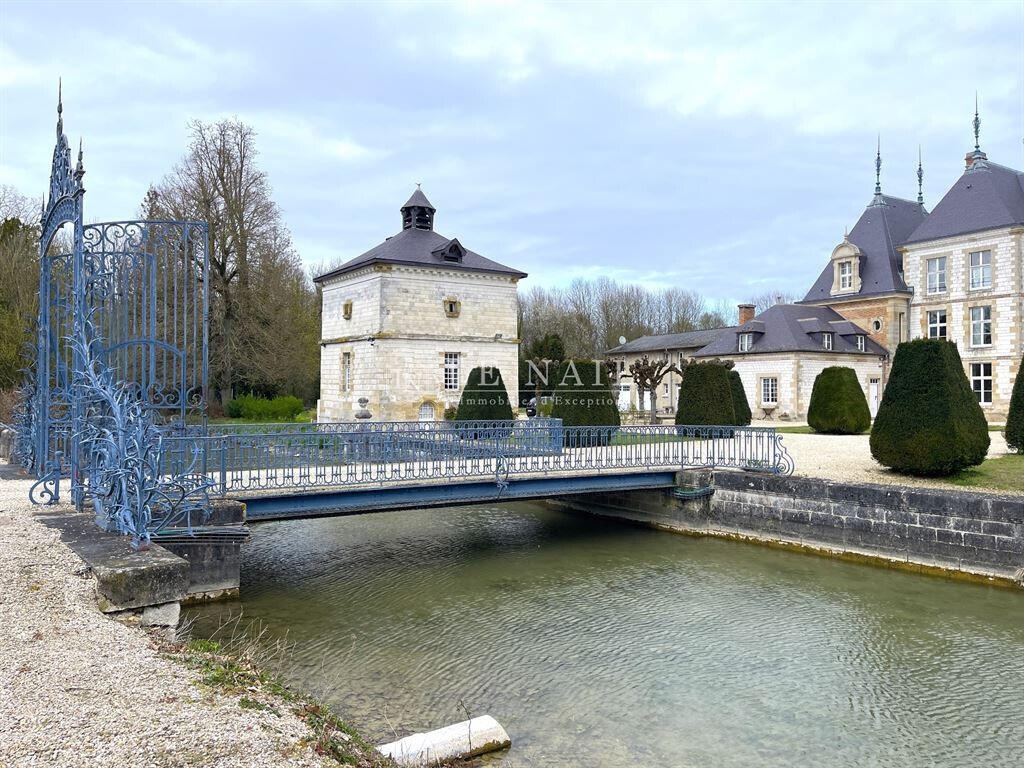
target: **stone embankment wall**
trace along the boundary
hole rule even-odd
[[[682,488],[714,487],[713,493],[697,498],[678,498],[672,490],[630,492],[573,497],[565,502],[575,509],[686,533],[748,540],[916,570],[990,579],[1024,587],[1024,498],[945,490],[861,484],[834,483],[827,480],[733,472],[681,471],[679,481]]]

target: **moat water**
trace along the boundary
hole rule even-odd
[[[370,739],[382,741],[490,713],[509,730],[514,746],[495,765],[613,768],[640,766],[934,766],[998,768],[1024,766],[1024,593],[950,581],[730,542],[685,537],[560,512],[538,503],[509,504],[258,524],[244,550],[241,601],[196,609],[196,634],[210,633],[221,616],[242,611],[294,645],[280,670],[293,686],[322,696]]]

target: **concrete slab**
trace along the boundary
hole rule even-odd
[[[75,552],[90,569],[96,581],[97,602],[102,612],[114,612],[181,601],[189,591],[189,562],[158,545],[152,545],[148,550],[138,551],[131,548],[127,537],[107,533],[96,527],[91,516],[70,511],[65,508],[36,515],[37,520],[47,526],[59,530],[63,541]]]

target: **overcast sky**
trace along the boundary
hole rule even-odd
[[[932,207],[960,173],[970,148],[975,89],[981,95],[982,147],[994,161],[1024,169],[1024,3],[896,4],[600,4],[488,3],[432,4],[227,3],[106,5],[0,1],[0,182],[37,197],[46,189],[53,143],[57,78],[63,76],[65,129],[73,143],[85,138],[87,220],[133,218],[148,185],[166,174],[185,151],[188,120],[236,116],[256,127],[261,158],[300,253],[309,265],[360,254],[400,228],[398,209],[419,181],[437,209],[436,229],[481,254],[531,273],[525,286],[563,284],[580,275],[694,289],[713,299],[741,300],[770,289],[803,294],[873,194],[875,137],[881,132],[883,192],[914,198],[918,144],[924,149],[926,203]]]

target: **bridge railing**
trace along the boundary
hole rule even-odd
[[[492,479],[499,485],[522,476],[678,469],[690,467],[734,468],[788,474],[793,465],[774,428],[656,425],[592,427],[564,427],[559,420],[547,420],[480,422],[333,424],[287,430],[278,428],[261,432],[171,434],[162,441],[161,466],[167,474],[201,473],[213,486],[212,492],[224,494],[264,491],[303,491],[407,482],[419,483]]]

